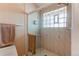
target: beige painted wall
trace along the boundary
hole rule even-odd
[[[71,34],[72,34],[71,37],[71,55],[75,56],[79,56],[79,3],[73,3],[72,6],[72,26],[71,31],[72,29]]]

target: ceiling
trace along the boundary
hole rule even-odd
[[[41,7],[51,4],[52,3],[34,3],[38,8]]]
[[[5,4],[0,4],[0,11],[10,11],[21,12],[26,13],[24,12],[28,13],[32,12],[32,11],[40,9],[52,4],[52,5],[56,5],[57,4],[47,3],[32,3],[20,4],[22,3],[18,4],[17,3],[13,4],[7,4],[3,3]],[[25,8],[24,6],[25,4]]]

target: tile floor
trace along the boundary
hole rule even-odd
[[[33,54],[29,53],[29,56],[58,56],[58,55],[47,50],[43,49],[37,49],[36,52],[36,54],[32,55]]]
[[[18,56],[17,53],[16,48],[13,44],[12,46],[9,46],[4,48],[0,48],[0,56]],[[36,52],[36,54],[32,55],[31,53],[27,56],[58,56],[58,55],[47,50],[43,49],[37,49]]]

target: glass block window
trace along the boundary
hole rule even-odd
[[[48,12],[43,14],[43,27],[66,27],[67,17],[67,8],[65,7],[52,11]]]

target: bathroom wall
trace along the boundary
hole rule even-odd
[[[39,22],[38,17],[38,12],[34,12],[34,13],[28,15],[28,32],[33,34],[36,35],[37,35],[38,29],[38,20]],[[34,24],[34,22],[35,20],[37,24]]]
[[[40,46],[39,31],[39,12],[35,11],[37,12],[29,13],[37,9],[37,7],[33,4],[28,3],[30,4],[28,4],[27,2],[26,7],[29,7],[25,9],[27,10],[25,11],[29,11],[27,12],[28,14],[28,34],[31,34],[36,36],[36,48],[39,48]],[[36,24],[34,24],[34,21],[36,21]]]
[[[68,5],[68,10],[67,8],[68,12],[67,24],[67,28],[47,28],[41,27],[41,48],[51,51],[53,53],[55,53],[59,55],[66,55],[64,56],[68,55],[71,55],[71,32],[70,28],[71,26],[70,24],[71,18],[70,19],[71,15],[70,16],[71,9],[70,11],[71,7],[72,6]],[[41,12],[42,13],[46,12],[57,9],[58,8],[60,8],[64,6],[51,5],[54,7],[49,6],[48,8],[44,8]],[[42,19],[41,22],[42,24]]]
[[[26,5],[25,3],[26,7],[25,11],[29,14],[37,9],[37,6],[33,3],[26,3]]]
[[[40,43],[39,32],[39,12],[35,12],[28,15],[28,30],[29,34],[32,34],[36,36],[36,48],[39,48],[40,47]],[[36,21],[36,24],[34,24],[34,21]]]
[[[71,35],[71,55],[74,56],[79,56],[79,3],[72,3],[72,22]]]

